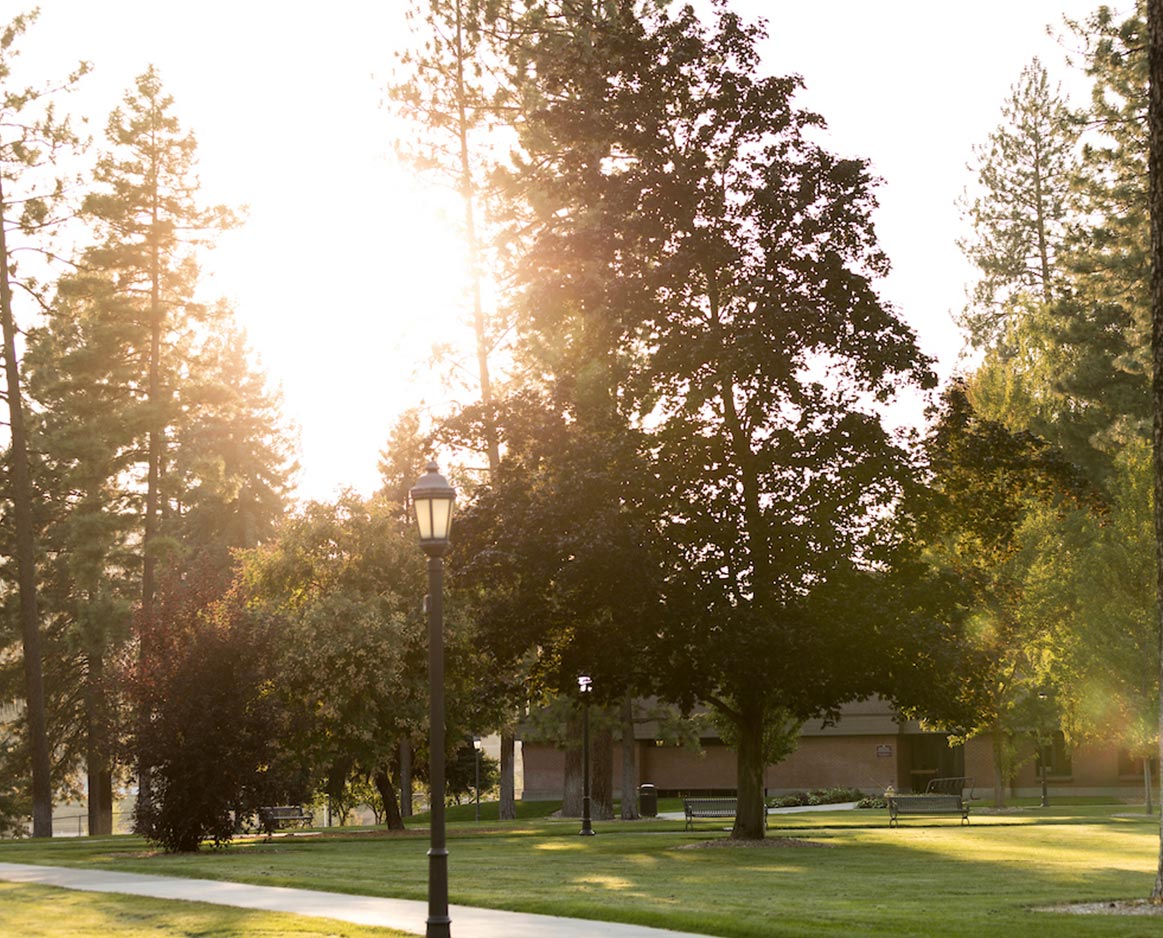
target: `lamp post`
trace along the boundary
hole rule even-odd
[[[480,770],[482,742],[480,736],[474,736],[473,741],[475,760],[475,820],[478,824],[480,820]]]
[[[456,492],[439,472],[435,462],[429,462],[425,473],[409,492],[422,550],[428,557],[429,592],[426,602],[429,632],[430,734],[430,755],[431,825],[429,857],[429,903],[426,938],[450,938],[450,918],[448,914],[448,869],[445,830],[445,757],[443,633],[442,597],[443,557],[450,546],[449,535]]]
[[[582,827],[579,832],[579,836],[593,836],[596,832],[592,829],[591,816],[590,775],[589,758],[590,754],[589,731],[589,699],[592,692],[592,679],[589,675],[583,674],[578,677],[578,687],[583,703],[583,810]]]
[[[1049,691],[1043,688],[1038,691],[1037,695],[1039,700],[1044,705],[1040,708],[1038,737],[1039,757],[1041,772],[1041,790],[1040,807],[1044,808],[1048,806],[1048,788],[1047,777],[1050,763],[1053,756],[1053,743],[1044,729],[1051,722],[1046,719],[1045,708],[1051,696]]]

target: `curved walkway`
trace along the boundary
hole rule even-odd
[[[249,885],[239,883],[24,864],[0,863],[0,880],[96,892],[106,892],[174,900],[193,901],[326,918],[362,925],[385,927],[421,935],[426,932],[427,902],[420,901],[358,896],[309,890]],[[452,934],[458,938],[643,938],[703,938],[689,933],[616,923],[484,909],[452,905],[449,910]]]

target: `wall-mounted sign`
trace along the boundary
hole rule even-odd
[[[879,744],[876,748],[876,754],[877,758],[891,758],[893,754],[893,748],[891,744]]]

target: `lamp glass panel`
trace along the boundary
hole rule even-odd
[[[414,503],[414,512],[418,527],[420,541],[428,541],[432,539],[433,524],[432,511],[432,499],[425,499],[415,498]]]
[[[453,500],[445,498],[430,499],[432,516],[431,521],[431,531],[429,536],[437,540],[445,540],[449,538],[453,505]]]

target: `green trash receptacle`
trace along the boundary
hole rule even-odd
[[[641,817],[656,817],[658,813],[658,803],[656,790],[654,784],[641,784],[639,790],[639,813]]]

